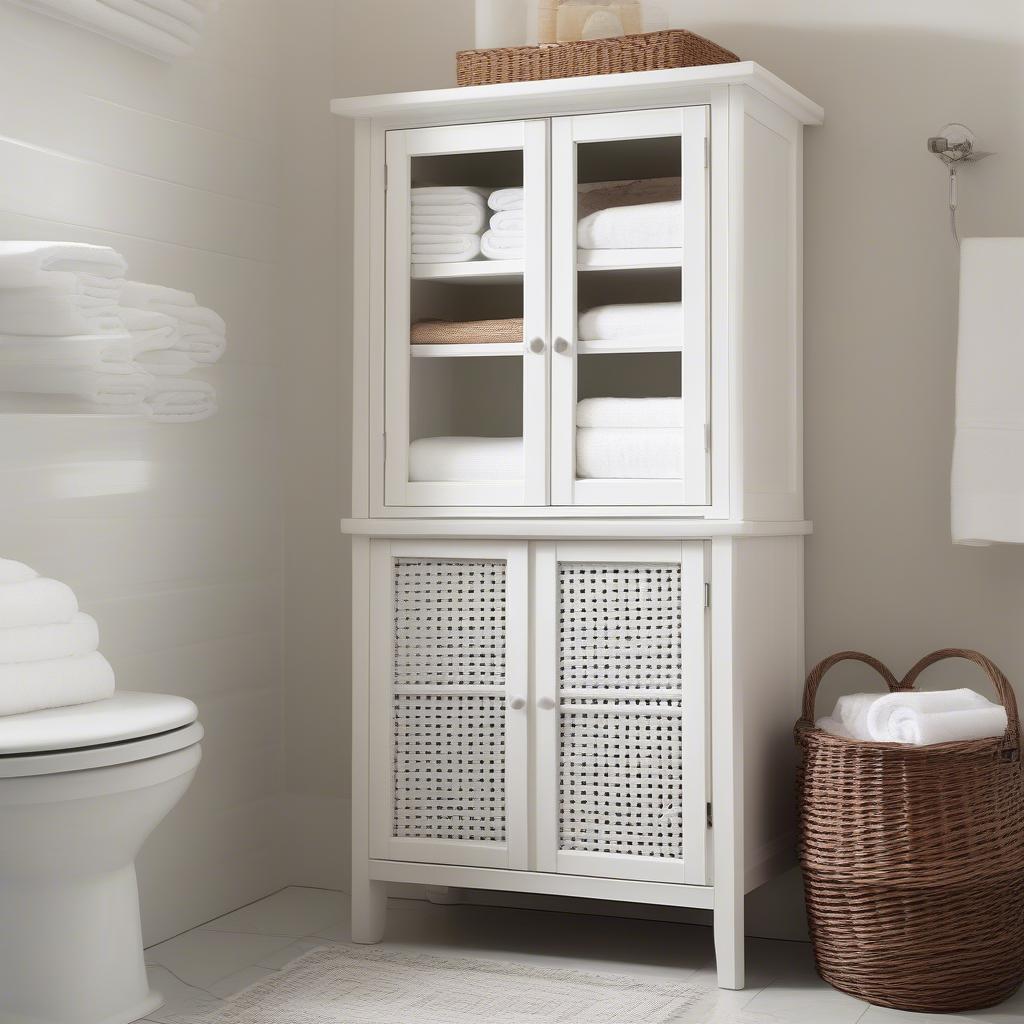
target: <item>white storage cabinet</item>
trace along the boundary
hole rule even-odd
[[[743,895],[793,863],[791,726],[798,714],[803,662],[803,546],[801,277],[802,129],[821,120],[821,109],[756,64],[743,64],[337,100],[334,111],[356,122],[353,511],[342,527],[353,539],[353,936],[366,943],[383,937],[387,882],[519,891],[713,910],[720,985],[743,987]],[[413,250],[413,188],[439,185],[523,189],[522,245],[507,259],[436,260]],[[579,402],[590,399],[664,398],[679,415],[657,429],[658,459],[594,458]],[[667,206],[653,236],[591,237],[579,222],[625,183]],[[655,303],[672,314],[655,329],[597,335],[584,313],[623,303]],[[458,344],[413,343],[414,323],[431,320],[511,322],[501,342],[474,334]],[[437,458],[438,443],[463,453],[453,462]]]

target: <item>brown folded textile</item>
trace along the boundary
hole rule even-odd
[[[512,343],[523,342],[523,320],[519,318],[507,319],[452,322],[441,320],[428,320],[418,321],[412,325],[410,332],[410,343],[414,345],[438,345]]]
[[[577,215],[581,219],[599,210],[618,207],[679,200],[681,196],[681,177],[668,177],[667,178],[639,179],[609,182],[581,184],[578,189]]]

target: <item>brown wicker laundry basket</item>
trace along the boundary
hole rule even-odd
[[[877,1005],[922,1012],[962,1011],[995,1005],[1010,996],[1024,980],[1024,816],[1018,707],[1010,684],[996,665],[975,650],[945,649],[925,656],[898,682],[886,666],[868,655],[845,651],[822,661],[808,674],[796,737],[803,754],[799,774],[800,854],[811,933],[818,972],[833,986]],[[847,740],[814,728],[815,698],[823,675],[840,661],[856,660],[874,667],[892,691],[912,689],[922,670],[947,658],[965,658],[986,671],[1008,713],[1008,730],[1001,738],[920,746]]]

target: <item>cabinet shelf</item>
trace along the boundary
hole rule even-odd
[[[413,358],[503,357],[522,357],[524,345],[520,342],[509,343],[449,344],[428,344],[410,345],[410,353]]]
[[[426,281],[448,281],[467,284],[503,284],[516,283],[522,279],[524,268],[524,260],[475,260],[466,262],[452,263],[423,263],[411,264],[411,276],[413,280]]]
[[[647,249],[611,249],[577,250],[577,267],[579,271],[672,268],[682,267],[682,248],[649,248]]]
[[[650,353],[681,352],[684,344],[678,336],[659,336],[657,337],[638,338],[634,340],[611,339],[595,340],[579,340],[576,344],[577,355]]]

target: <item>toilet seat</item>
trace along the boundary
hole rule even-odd
[[[192,701],[178,696],[121,691],[108,699],[70,707],[49,709],[0,719],[0,779],[73,771],[128,763],[172,752],[199,742],[203,735],[196,706]]]

